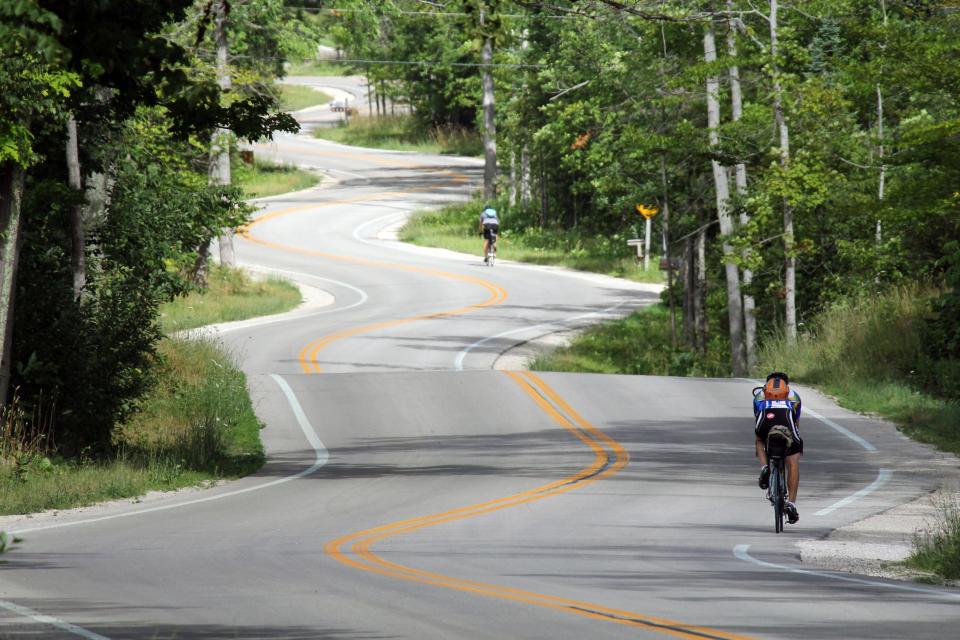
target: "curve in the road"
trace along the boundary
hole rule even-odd
[[[321,206],[332,206],[346,201],[340,200],[304,207],[296,207],[274,211],[248,224],[241,232],[244,238],[250,241],[279,250],[371,267],[413,272],[471,283],[487,290],[489,296],[481,302],[442,311],[386,321],[350,328],[327,335],[309,343],[302,349],[299,355],[300,364],[305,373],[320,373],[321,369],[317,361],[318,353],[331,343],[347,338],[383,329],[419,321],[450,317],[501,304],[507,299],[507,293],[505,289],[489,281],[470,276],[405,264],[372,260],[323,252],[274,242],[253,235],[252,228],[258,224],[269,220]],[[381,199],[384,194],[379,194],[374,199]],[[351,200],[352,202],[364,200],[360,198]]]
[[[487,583],[473,581],[422,570],[388,561],[372,551],[373,545],[388,538],[417,531],[432,526],[475,517],[562,494],[615,474],[627,464],[630,456],[622,445],[605,434],[584,418],[539,377],[530,372],[503,372],[518,384],[547,415],[586,444],[595,453],[592,463],[575,474],[529,490],[500,498],[422,517],[398,521],[342,536],[324,545],[326,553],[347,566],[394,578],[557,610],[599,620],[611,621],[687,639],[741,640],[745,637],[707,628],[570,599]]]

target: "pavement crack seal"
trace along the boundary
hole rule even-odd
[[[594,454],[592,463],[571,476],[516,494],[443,512],[391,523],[342,536],[323,546],[326,553],[344,565],[393,578],[572,613],[584,617],[632,626],[682,638],[720,640],[742,640],[744,636],[733,635],[721,631],[575,600],[492,584],[468,580],[418,569],[389,561],[373,552],[372,545],[391,537],[411,533],[432,526],[479,516],[565,493],[610,476],[619,471],[628,463],[629,455],[623,446],[602,432],[581,416],[538,376],[530,372],[504,372],[549,416],[583,442]]]

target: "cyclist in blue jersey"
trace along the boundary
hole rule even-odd
[[[484,238],[483,250],[484,262],[487,263],[489,259],[488,256],[492,235],[499,232],[499,222],[496,210],[491,205],[485,205],[479,219],[480,232]]]
[[[759,480],[760,489],[768,489],[770,472],[764,444],[771,427],[781,425],[789,428],[793,436],[793,441],[787,452],[786,462],[788,499],[785,507],[789,523],[794,524],[800,519],[796,503],[799,484],[799,461],[803,451],[803,443],[798,428],[801,409],[801,400],[798,394],[790,388],[787,374],[780,372],[774,372],[767,376],[764,386],[755,388],[753,402],[756,421],[755,433],[756,437],[756,453],[762,464]]]

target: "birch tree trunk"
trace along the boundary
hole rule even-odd
[[[796,258],[794,254],[795,243],[793,219],[794,215],[793,206],[785,198],[783,203],[785,266],[784,288],[785,292],[785,330],[788,343],[795,343],[797,336],[796,301],[795,291],[796,283]],[[784,114],[782,99],[783,92],[779,74],[778,57],[778,0],[770,0],[770,12],[769,19],[771,48],[770,48],[773,77],[773,101],[775,126],[779,134],[780,146],[779,152],[781,167],[785,173],[790,166],[789,132]]]
[[[0,352],[0,406],[5,406],[8,398],[12,357],[12,340],[16,274],[21,244],[21,206],[25,173],[20,166],[12,162],[0,163],[0,339],[2,339],[2,352]]]
[[[705,222],[706,216],[702,208],[698,205],[698,229],[696,237],[696,271],[694,295],[694,314],[696,318],[696,334],[697,338],[696,349],[701,353],[706,353],[709,335],[708,319],[706,312],[706,226]]]
[[[531,178],[530,157],[528,145],[524,142],[520,156],[520,203],[523,208],[529,207],[532,199]]]
[[[74,299],[79,300],[86,282],[85,253],[86,249],[83,214],[84,202],[78,201],[69,211],[69,223],[71,243],[71,265]],[[76,119],[72,115],[68,118],[67,125],[66,158],[68,173],[68,186],[78,194],[78,199],[84,194],[79,159],[79,148],[77,126]]]
[[[670,292],[669,303],[671,330],[671,346],[675,349],[677,345],[676,334],[676,319],[673,289],[673,266],[669,249],[670,244],[669,227],[670,222],[669,193],[666,171],[666,157],[661,153],[660,162],[660,168],[661,186],[663,191],[661,207],[663,216],[662,230],[663,234],[663,255],[667,265],[668,291]],[[647,229],[648,237],[645,258],[649,253],[649,225]]]
[[[490,66],[484,66],[482,76],[484,127],[484,154],[485,158],[484,181],[484,198],[490,200],[496,197],[497,158],[496,141],[494,89],[493,74]],[[492,64],[493,50],[492,39],[488,37],[484,41],[481,54],[482,64],[487,65]],[[481,25],[483,20],[481,12]]]
[[[511,208],[515,207],[518,199],[518,173],[517,171],[518,155],[515,150],[510,155],[509,193],[509,197],[508,201]]]
[[[886,168],[884,160],[885,155],[884,134],[883,105],[883,96],[880,84],[876,84],[877,102],[878,138],[878,153],[880,166],[879,170],[878,193],[878,200],[881,208],[883,204],[885,196],[885,184]],[[877,245],[882,244],[882,222],[878,216],[876,223],[875,240]]]
[[[727,169],[716,160],[711,160],[714,178],[718,218],[722,242],[726,280],[729,332],[731,355],[731,368],[734,376],[740,377],[746,375],[746,366],[743,335],[743,305],[740,290],[739,268],[734,258],[729,239],[733,232],[733,223],[730,213],[729,190],[729,181]],[[719,145],[719,136],[718,129],[720,121],[719,84],[717,76],[709,75],[706,81],[709,139],[710,147],[716,149]],[[707,63],[716,62],[717,58],[713,24],[709,23],[705,26],[704,41],[704,56]]]
[[[752,369],[756,364],[756,322],[755,301],[749,290],[752,280],[752,270],[746,266],[742,270],[744,330],[744,345],[747,370]],[[731,118],[735,123],[742,118],[742,94],[739,70],[737,64],[730,64],[728,70],[731,98]],[[735,184],[737,196],[742,202],[747,196],[747,172],[745,163],[740,162],[735,165]],[[727,52],[732,62],[737,59],[736,32],[732,23],[727,34]],[[740,204],[740,226],[746,226],[750,219],[747,210]],[[747,262],[751,252],[749,248],[743,250],[743,257]],[[733,2],[728,0],[727,7],[730,12],[734,9]]]
[[[230,134],[228,129],[218,128],[213,135],[211,143],[211,158],[209,172],[209,180],[212,185],[231,185]],[[218,82],[222,91],[228,91],[233,87],[227,63],[228,45],[226,32],[227,8],[227,0],[215,0],[215,33]],[[233,241],[234,229],[224,229],[219,239],[220,263],[230,267],[235,267],[235,257]]]

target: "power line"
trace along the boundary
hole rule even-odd
[[[477,67],[500,68],[544,68],[550,66],[545,64],[496,63],[441,62],[431,61],[378,60],[360,59],[328,59],[321,61],[329,63],[360,64],[375,65],[373,64],[394,65],[429,66]]]
[[[345,9],[286,5],[285,8],[306,11],[312,13],[324,13],[334,15],[346,13],[360,13],[370,11],[366,9]],[[443,17],[472,17],[473,14],[462,12],[424,11],[398,10],[385,15],[417,15]],[[496,14],[502,18],[533,19],[547,19],[566,20],[577,19],[585,17],[580,15],[530,14]]]

